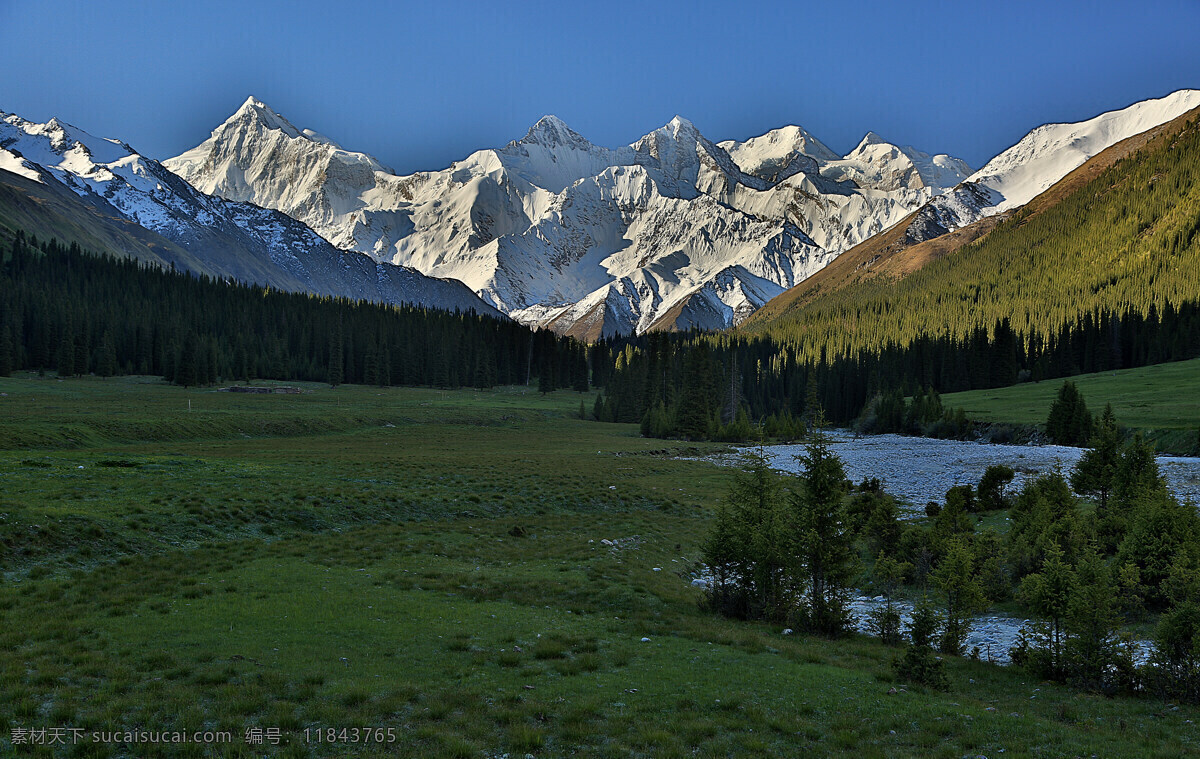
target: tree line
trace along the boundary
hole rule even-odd
[[[655,436],[720,439],[723,428],[734,423],[743,408],[747,419],[757,423],[770,417],[809,420],[819,410],[833,423],[846,426],[861,416],[868,406],[890,395],[938,394],[998,387],[1200,357],[1200,298],[1178,304],[1150,308],[1146,314],[1136,310],[1087,314],[1065,325],[1048,339],[1037,335],[1021,340],[1006,318],[961,337],[949,335],[920,335],[907,342],[838,357],[825,353],[807,358],[796,345],[778,342],[773,337],[736,334],[651,333],[635,338],[611,338],[592,347],[595,384],[605,387],[592,412],[597,420],[644,423],[644,431]],[[952,415],[923,421],[928,426],[940,421],[941,436],[960,434],[964,421]]]
[[[18,231],[8,245],[0,244],[0,377],[18,369],[56,371],[59,376],[134,374],[157,375],[184,386],[262,379],[293,380],[380,385],[427,385],[452,388],[528,383],[536,376],[543,392],[565,387],[588,389],[587,347],[581,343],[494,317],[413,306],[394,306],[279,291],[163,269],[128,259],[85,253],[76,243],[66,247],[53,240],[39,241]]]

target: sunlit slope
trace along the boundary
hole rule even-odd
[[[1200,131],[1196,109],[1167,124],[1112,146],[992,228],[964,228],[957,239],[940,238],[904,247],[902,232],[892,232],[846,253],[821,274],[769,303],[742,328],[798,343],[807,351],[837,354],[895,343],[904,345],[920,334],[966,334],[978,326],[989,327],[1007,317],[1019,334],[1048,334],[1090,312],[1161,309],[1200,296]]]
[[[1112,405],[1118,422],[1131,429],[1139,430],[1154,439],[1159,449],[1189,454],[1197,444],[1197,431],[1200,426],[1200,358],[1184,361],[1127,369],[1079,375],[1071,380],[1078,388],[1092,413],[1099,413],[1107,403]],[[944,394],[941,399],[947,406],[963,409],[969,418],[975,421],[1019,425],[1043,425],[1063,380],[1048,380],[1041,382],[1027,382],[1008,387]]]

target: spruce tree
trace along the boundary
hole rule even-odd
[[[1200,517],[1193,505],[1179,502],[1171,493],[1164,490],[1157,490],[1137,501],[1135,512],[1117,552],[1117,561],[1121,564],[1132,563],[1137,567],[1141,584],[1146,593],[1145,599],[1149,605],[1161,608],[1167,604],[1171,587],[1168,582],[1181,553],[1187,550],[1188,546],[1200,538]]]
[[[1116,639],[1115,634],[1119,620],[1116,609],[1117,588],[1109,568],[1094,549],[1084,552],[1075,570],[1075,589],[1068,602],[1064,627],[1068,637],[1066,651],[1071,678],[1076,684],[1091,690],[1102,690],[1113,680],[1109,674],[1117,659]]]
[[[1075,574],[1064,559],[1063,552],[1053,544],[1049,549],[1041,571],[1025,578],[1021,585],[1020,598],[1047,621],[1034,625],[1035,647],[1031,652],[1029,662],[1037,675],[1060,681],[1064,680],[1066,671],[1065,654],[1066,633],[1065,623],[1076,588]]]
[[[59,378],[73,376],[80,371],[76,364],[75,336],[69,315],[63,326],[56,358],[56,368]]]
[[[1154,649],[1151,658],[1156,689],[1163,697],[1178,698],[1191,703],[1200,703],[1200,604],[1193,598],[1175,604],[1161,618],[1154,633]]]
[[[1123,448],[1112,481],[1112,498],[1114,505],[1123,512],[1128,513],[1139,499],[1167,491],[1155,457],[1153,445],[1145,440],[1139,431],[1130,442]]]
[[[683,388],[680,396],[677,417],[677,429],[682,436],[688,439],[697,440],[707,438],[710,433],[711,422],[716,411],[716,395],[714,377],[714,368],[710,350],[706,342],[701,342],[689,349],[684,357]]]
[[[795,583],[794,555],[788,529],[788,516],[780,475],[772,469],[762,448],[746,453],[740,467],[735,470],[717,521],[706,545],[706,561],[712,574],[723,583],[732,583],[736,591],[719,584],[720,608],[728,613],[782,621],[786,617],[791,590]]]
[[[798,478],[799,487],[793,493],[791,499],[801,571],[808,590],[803,612],[805,624],[812,631],[823,635],[838,636],[849,626],[848,591],[854,569],[856,556],[843,502],[845,494],[845,474],[841,460],[832,452],[825,437],[818,429],[813,432],[803,454],[797,457],[803,471]]]
[[[1052,405],[1045,425],[1047,436],[1056,444],[1076,446],[1086,444],[1091,433],[1091,418],[1084,400],[1073,382],[1065,381],[1060,388],[1057,398]]]
[[[104,332],[98,352],[96,368],[96,374],[101,377],[110,377],[116,374],[116,368],[117,360],[111,334],[108,332]]]
[[[344,380],[343,347],[340,335],[340,324],[339,329],[334,334],[330,342],[327,376],[327,381],[331,388],[340,385]]]
[[[176,362],[176,369],[174,375],[174,383],[186,387],[196,386],[199,381],[199,340],[195,332],[189,331],[180,349]]]
[[[948,546],[944,556],[931,575],[934,584],[944,595],[946,603],[946,624],[938,646],[942,653],[960,655],[963,651],[971,616],[977,611],[984,607],[985,601],[973,565],[971,553],[963,538],[956,538]]]
[[[924,598],[915,605],[909,630],[910,641],[903,655],[895,664],[897,675],[906,681],[941,690],[947,689],[949,684],[943,661],[936,657],[932,643],[938,624],[938,618],[932,604]]]
[[[1015,478],[1015,472],[1012,468],[1002,464],[988,466],[979,483],[977,490],[979,507],[979,511],[988,511],[1004,509],[1009,505],[1003,489]]]
[[[893,597],[903,582],[904,578],[912,569],[912,565],[906,562],[901,562],[881,552],[877,557],[872,573],[872,578],[885,600],[884,606],[874,610],[870,614],[869,627],[872,633],[888,644],[894,645],[900,643],[900,630],[901,618],[893,604]]]
[[[1073,469],[1070,478],[1071,486],[1078,494],[1099,498],[1099,507],[1101,515],[1107,510],[1108,498],[1112,488],[1120,459],[1120,448],[1119,433],[1111,404],[1106,404],[1105,409],[1097,420],[1091,440],[1090,446]]]

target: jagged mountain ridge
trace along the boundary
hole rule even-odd
[[[201,145],[164,164],[205,192],[276,209],[303,221],[335,245],[440,276],[457,278],[493,305],[521,320],[588,338],[653,328],[729,326],[828,263],[842,251],[901,220],[916,207],[964,178],[970,170],[958,160],[893,146],[871,135],[843,159],[796,126],[745,142],[713,143],[680,116],[630,145],[613,149],[595,146],[554,116],[543,117],[525,136],[500,149],[479,151],[443,170],[398,177],[373,158],[312,137],[252,97]],[[685,315],[681,324],[668,315]]]
[[[1168,122],[1200,105],[1200,90],[1179,90],[1161,98],[1147,100],[1076,123],[1046,124],[1031,131],[1015,145],[1005,150],[955,188],[932,199],[918,210],[906,229],[907,244],[916,244],[965,227],[984,218],[1009,211],[1026,204],[1090,159],[1116,144]]]
[[[164,265],[171,264],[203,274],[291,290],[364,299],[393,304],[404,303],[498,314],[457,281],[432,279],[412,269],[379,262],[360,254],[338,250],[302,223],[277,211],[206,195],[163,166],[118,140],[102,139],[56,119],[41,125],[0,111],[0,181],[6,183],[6,203],[23,206],[24,216],[53,215],[53,220],[41,219],[61,229],[70,228],[86,242],[116,243],[114,251]],[[145,233],[128,229],[134,223]]]

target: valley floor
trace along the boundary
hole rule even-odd
[[[594,397],[563,390],[544,397],[525,387],[472,392],[307,385],[301,395],[247,395],[178,388],[139,378],[64,381],[29,376],[0,382],[0,754],[43,756],[714,756],[1042,756],[1177,757],[1200,751],[1196,708],[1147,699],[1108,699],[1030,680],[1022,671],[948,658],[951,689],[944,694],[896,683],[891,665],[898,652],[865,637],[834,641],[781,634],[779,627],[725,620],[698,610],[699,590],[688,585],[729,471],[679,457],[717,455],[725,448],[641,439],[635,426],[581,421]],[[218,745],[108,744],[91,741],[93,731],[228,731],[231,741]],[[29,729],[80,728],[85,738],[73,746],[29,746]]]

